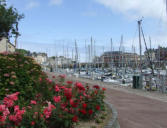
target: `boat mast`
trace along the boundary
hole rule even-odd
[[[140,57],[140,70],[142,74],[142,58],[141,54],[142,56],[142,51],[141,38],[141,26],[142,20],[140,20],[139,19],[138,24],[139,38],[139,43]]]
[[[112,58],[113,60],[112,55],[112,49],[113,45],[112,38],[111,39],[111,52],[110,56],[111,60],[110,58],[111,66],[112,69],[113,67],[113,62]]]
[[[76,67],[78,67],[78,49],[76,39],[75,41],[75,57]]]
[[[167,0],[166,1],[166,16],[167,14]]]

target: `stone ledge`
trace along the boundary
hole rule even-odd
[[[109,107],[112,111],[112,117],[109,121],[108,124],[103,128],[120,128],[120,126],[118,120],[118,115],[117,111],[114,106],[106,101],[105,102]]]

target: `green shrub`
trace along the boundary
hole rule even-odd
[[[44,79],[48,77],[42,72],[41,67],[40,65],[35,62],[33,58],[29,57],[25,57],[23,54],[13,53],[1,53],[0,55],[0,100],[2,100],[1,98],[3,98],[6,94],[10,94],[15,92],[18,91],[20,92],[20,96],[23,101],[28,101],[34,97],[35,97],[36,94],[40,92],[40,90],[45,90],[48,88],[46,82],[44,83],[41,82],[40,83],[39,78]],[[48,97],[48,94],[44,94],[47,95]],[[46,90],[45,93],[47,93]],[[41,83],[42,83],[42,87],[41,84]]]

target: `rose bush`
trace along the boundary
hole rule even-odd
[[[0,74],[1,78],[1,82],[0,86],[4,89],[1,89],[0,110],[0,127],[5,128],[67,128],[71,128],[81,120],[89,120],[94,118],[98,115],[100,111],[104,110],[104,96],[105,88],[101,88],[97,85],[90,87],[81,83],[72,81],[65,81],[65,75],[60,75],[59,78],[52,76],[52,80],[48,78],[46,74],[41,71],[41,67],[37,64],[36,64],[32,58],[26,57],[16,53],[14,54],[0,54],[0,61],[4,60],[4,63],[8,66],[10,66],[10,68],[5,67],[1,62],[0,65],[4,66],[0,71],[2,71]],[[10,61],[7,64],[7,59]],[[24,65],[26,61],[28,64]],[[21,67],[18,65],[22,65]]]

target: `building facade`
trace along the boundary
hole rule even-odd
[[[47,61],[47,57],[48,58],[46,53],[32,53],[32,57],[36,60],[37,63],[42,64]]]
[[[0,52],[15,52],[15,46],[11,43],[9,41],[6,37],[2,37],[1,39],[0,37]]]
[[[129,67],[133,66],[137,66],[139,58],[139,56],[135,53],[122,52],[118,51],[114,51],[112,52],[107,52],[103,53],[101,57],[100,58],[101,62],[105,64],[114,66],[118,67],[122,67],[126,66]]]

